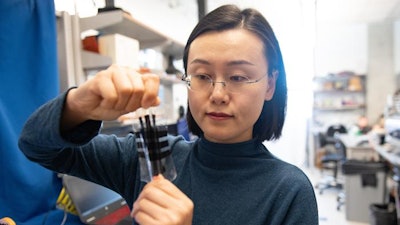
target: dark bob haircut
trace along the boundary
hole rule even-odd
[[[268,68],[268,77],[277,72],[277,77],[275,91],[273,98],[268,101],[264,101],[263,109],[260,116],[253,127],[253,137],[261,141],[278,139],[281,135],[286,113],[287,96],[286,75],[279,44],[271,27],[261,13],[254,9],[248,8],[241,11],[236,5],[224,5],[214,10],[201,19],[190,35],[184,50],[183,60],[185,72],[187,72],[187,62],[191,44],[199,36],[210,31],[221,31],[238,28],[247,30],[257,35],[262,41],[264,45],[264,54],[267,60]],[[191,132],[196,135],[202,136],[203,132],[194,119],[190,111],[190,107],[188,107],[187,116],[188,125]]]

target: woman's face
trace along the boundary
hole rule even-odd
[[[204,133],[205,138],[210,141],[221,143],[234,143],[246,141],[252,139],[253,126],[259,117],[265,100],[271,100],[275,89],[275,82],[276,78],[267,77],[268,66],[264,53],[264,46],[262,41],[255,34],[243,29],[233,29],[224,31],[204,33],[195,39],[191,44],[188,57],[187,72],[190,75],[209,75],[215,82],[226,81],[231,77],[235,79],[237,75],[248,77],[250,81],[261,79],[257,82],[243,85],[239,92],[232,93],[221,83],[216,83],[211,88],[200,91],[189,90],[188,93],[190,110],[194,119]]]

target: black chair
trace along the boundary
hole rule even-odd
[[[326,176],[324,176],[322,181],[317,184],[316,187],[319,191],[321,195],[325,190],[330,189],[340,190],[343,189],[343,184],[339,182],[338,177],[339,169],[341,168],[341,164],[346,160],[346,147],[342,141],[334,135],[337,133],[346,133],[347,131],[343,125],[333,125],[328,128],[326,134],[321,133],[320,132],[318,136],[320,148],[323,149],[324,153],[322,157],[320,158],[321,172],[325,174],[328,170],[333,174]]]
[[[335,134],[339,133],[342,134],[347,133],[347,130],[345,126],[341,124],[335,124],[330,126],[329,126],[327,130],[326,135],[329,137],[335,137]]]

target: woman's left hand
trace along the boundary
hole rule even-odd
[[[139,224],[144,225],[184,225],[188,225],[192,224],[193,210],[194,206],[192,201],[172,183],[161,175],[158,175],[150,182],[145,186],[138,198],[133,205],[133,209],[131,215]]]

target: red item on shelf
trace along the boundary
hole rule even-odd
[[[99,53],[99,50],[97,36],[87,36],[89,37],[85,37],[82,41],[82,45],[83,49],[89,51]]]

